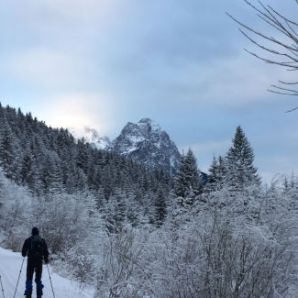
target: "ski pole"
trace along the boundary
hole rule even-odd
[[[50,281],[50,283],[52,291],[53,297],[55,298],[55,295],[53,285],[51,276],[49,268],[49,266],[47,263],[47,269]]]
[[[16,294],[18,286],[19,283],[22,270],[25,258],[24,256],[22,263],[18,278],[15,290],[13,297],[14,298],[16,297]]]
[[[5,295],[2,281],[1,274],[0,276],[0,281],[2,292],[3,298],[5,298]]]

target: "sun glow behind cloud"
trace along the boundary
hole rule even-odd
[[[71,87],[78,86],[78,84],[84,85],[86,82],[82,76],[85,72],[80,60],[74,58],[75,56],[63,52],[42,47],[35,48],[31,48],[21,53],[12,53],[9,59],[2,64],[6,67],[8,73],[12,75],[15,79],[25,84],[30,86],[34,85],[37,88],[44,88],[53,90],[57,90],[57,88],[61,88],[65,89]]]
[[[109,108],[105,103],[105,97],[101,97],[97,94],[79,93],[77,94],[70,94],[60,95],[43,99],[42,107],[37,114],[49,125],[53,127],[61,127],[68,128],[75,131],[78,134],[82,133],[83,128],[87,126],[92,127],[96,127],[101,134],[105,134],[108,133],[110,120],[109,117]]]

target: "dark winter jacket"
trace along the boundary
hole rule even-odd
[[[32,236],[25,240],[22,250],[22,255],[23,257],[28,256],[28,259],[40,260],[40,261],[44,260],[46,264],[47,262],[48,264],[48,258],[49,254],[48,249],[46,242],[43,238],[41,238],[42,244],[42,254],[40,255],[33,254],[31,249],[32,247],[32,240],[34,236]]]

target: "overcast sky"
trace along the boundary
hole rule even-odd
[[[158,122],[170,135],[181,150],[190,147],[195,151],[200,168],[207,170],[214,155],[224,154],[230,145],[236,126],[241,124],[255,150],[256,164],[265,180],[269,181],[276,174],[290,174],[296,170],[298,163],[298,112],[283,113],[297,104],[298,99],[274,95],[267,92],[267,87],[278,80],[290,76],[276,67],[263,64],[244,52],[243,48],[254,48],[239,32],[236,25],[225,15],[226,10],[252,25],[270,32],[270,28],[260,24],[252,11],[240,0],[44,0],[1,0],[0,5],[0,95],[2,104],[20,108],[25,112],[30,112],[53,127],[69,127],[77,129],[87,126],[97,129],[100,134],[114,138],[128,121],[135,122],[144,117],[148,117]],[[294,0],[263,0],[289,15],[298,13]]]

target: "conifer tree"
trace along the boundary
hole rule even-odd
[[[234,190],[243,190],[243,188],[250,186],[260,186],[260,178],[258,174],[256,169],[253,164],[254,160],[254,155],[253,150],[245,135],[245,134],[240,126],[238,126],[234,137],[232,145],[227,154],[225,161],[226,172],[227,171],[225,180],[227,185]]]
[[[213,161],[209,169],[209,174],[208,179],[207,190],[212,191],[220,190],[223,188],[226,171],[225,167],[224,160],[221,155],[217,158],[215,157],[214,156]]]
[[[116,189],[112,195],[109,198],[105,206],[104,217],[105,217],[106,225],[110,232],[120,232],[126,220],[127,210],[125,203],[124,195],[123,194],[120,189]]]
[[[192,151],[189,149],[186,155],[182,156],[179,169],[175,179],[175,193],[177,196],[186,197],[190,195],[191,196],[195,195],[199,193],[200,184],[199,173],[196,159]]]
[[[19,181],[21,185],[26,185],[30,188],[29,189],[33,190],[35,186],[35,177],[37,169],[35,168],[34,167],[34,162],[33,164],[34,157],[30,149],[30,145],[27,145],[25,149],[23,154],[23,158],[21,162],[21,168],[19,176]]]
[[[15,161],[18,156],[17,153],[17,144],[12,130],[9,124],[6,119],[7,118],[2,118],[0,124],[0,164],[4,170],[6,174],[7,177],[11,179],[16,177],[16,171],[17,165]]]
[[[157,227],[159,227],[164,223],[166,216],[167,210],[166,199],[164,194],[162,190],[160,189],[157,194],[155,198],[155,223]]]

